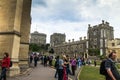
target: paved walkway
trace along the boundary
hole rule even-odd
[[[38,64],[38,66],[37,67],[30,70],[29,71],[29,72],[23,75],[18,76],[14,77],[8,78],[8,80],[57,80],[57,78],[54,78],[55,71],[56,70],[50,67],[45,67],[42,65]],[[69,75],[69,79],[70,78],[69,80],[77,80],[76,78],[79,71],[79,69],[77,69],[76,72],[76,76]]]
[[[54,78],[55,69],[54,71],[54,69],[49,67],[45,67],[42,65],[38,65],[36,68],[32,69],[32,71],[24,75],[19,76],[7,79],[10,80],[58,80]]]
[[[69,75],[69,79],[70,78],[73,80],[79,80],[77,78],[80,70],[81,69],[77,67],[77,70],[75,72],[75,76],[71,75]]]

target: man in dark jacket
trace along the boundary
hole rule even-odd
[[[111,52],[113,53],[110,53],[108,57],[110,57],[106,60],[105,64],[105,68],[107,72],[108,73],[104,76],[106,76],[106,80],[120,80],[120,76],[115,64],[116,57],[116,53],[115,52]]]
[[[35,52],[34,57],[34,67],[38,67],[37,66],[38,59],[39,59],[37,54]]]
[[[55,77],[56,78],[58,74],[59,64],[59,56],[56,57],[55,66],[56,70],[54,78]]]

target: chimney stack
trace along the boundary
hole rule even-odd
[[[68,40],[69,42],[70,44],[70,40]]]
[[[102,20],[102,24],[104,24],[104,20]]]
[[[88,27],[91,27],[90,23],[89,25],[88,23]]]
[[[86,40],[86,36],[85,35],[84,40]]]
[[[72,42],[74,42],[74,39],[72,39]]]
[[[109,22],[105,22],[107,23],[105,24],[109,26]]]
[[[82,39],[82,37],[80,37],[80,42]]]

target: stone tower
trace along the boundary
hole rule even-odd
[[[20,73],[20,69],[19,65],[21,62],[22,60],[23,62],[24,60],[24,64],[28,65],[25,61],[27,61],[28,57],[28,52],[29,44],[28,46],[29,41],[29,37],[31,21],[30,13],[31,7],[31,1],[33,0],[0,0],[0,59],[4,58],[3,57],[3,53],[6,52],[8,52],[10,55],[11,60],[13,61],[13,65],[10,69],[9,75],[12,76],[13,76]],[[20,60],[20,63],[19,62]]]
[[[103,19],[102,22],[103,23],[93,26],[92,27],[89,23],[88,28],[88,33],[86,34],[88,34],[87,38],[88,36],[89,48],[90,49],[99,49],[100,51],[100,55],[104,55],[102,54],[106,55],[107,43],[108,40],[110,40],[114,39],[114,31],[113,27],[109,25],[109,23],[104,21]]]
[[[56,45],[63,44],[61,43],[65,42],[66,38],[66,35],[64,34],[59,33],[55,33],[50,36],[50,41],[51,47],[55,46]]]
[[[37,44],[39,45],[46,44],[46,39],[47,35],[43,33],[40,33],[36,31],[33,33],[31,33],[30,43]]]

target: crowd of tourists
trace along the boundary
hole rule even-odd
[[[86,65],[86,64],[90,65],[92,61],[89,59],[85,59],[81,57],[77,57],[73,56],[73,57],[66,55],[54,56],[50,56],[42,55],[35,53],[34,54],[30,54],[29,61],[31,65],[34,61],[34,67],[37,67],[38,61],[42,62],[40,63],[43,64],[44,67],[51,66],[55,66],[53,67],[57,70],[56,71],[54,75],[55,78],[58,78],[58,80],[68,80],[68,75],[72,75],[75,76],[75,72],[77,68],[81,68],[82,65]],[[103,61],[102,62],[100,66],[100,74],[104,75],[106,78],[106,80],[120,80],[120,75],[115,64],[116,57],[116,53],[114,52],[110,53],[108,56],[108,58]],[[4,55],[3,59],[0,61],[0,65],[2,69],[0,76],[0,80],[6,80],[6,73],[8,69],[12,66],[12,63],[9,56],[9,53],[5,52]],[[94,60],[94,65],[96,66],[97,64],[96,60]]]
[[[44,67],[51,66],[53,66],[56,70],[54,77],[57,78],[59,79],[57,80],[64,80],[62,79],[67,80],[68,80],[68,75],[73,75],[74,77],[75,73],[75,72],[78,66],[79,69],[83,64],[84,66],[85,62],[83,58],[77,57],[79,58],[74,57],[70,57],[67,55],[55,56],[57,57],[53,56],[39,55],[35,53],[34,54],[30,54],[30,64],[33,63],[34,63],[34,67],[38,67],[37,66],[38,63],[36,62],[40,61],[41,63],[41,65],[42,63]],[[67,79],[64,79],[65,78]]]
[[[42,62],[40,63],[44,65],[44,67],[51,66],[52,66],[53,56],[50,56],[42,55],[34,53],[35,54],[30,54],[29,60],[30,58],[29,62],[30,60],[30,66],[33,62],[34,63],[34,67],[37,67],[38,61]]]
[[[67,55],[63,55],[61,56],[56,56],[55,65],[54,66],[56,70],[56,72],[54,76],[56,78],[58,78],[58,80],[68,80],[68,75],[72,75],[75,76],[75,72],[78,66],[79,69],[82,65],[85,65],[85,61],[84,58],[78,57],[79,58],[73,57],[71,57]]]

